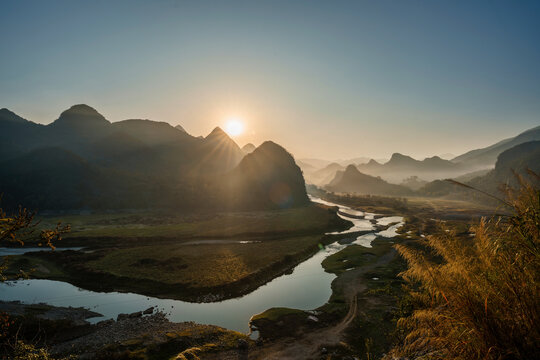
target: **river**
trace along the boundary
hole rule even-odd
[[[166,313],[168,318],[173,322],[192,321],[203,324],[212,324],[245,333],[249,332],[249,321],[252,316],[273,307],[286,307],[304,310],[312,310],[326,303],[331,296],[331,282],[337,277],[333,274],[327,273],[323,270],[321,263],[325,258],[337,252],[350,244],[340,244],[336,241],[323,249],[310,258],[296,266],[292,272],[278,277],[250,293],[238,298],[209,303],[194,303],[177,300],[155,298],[137,294],[112,292],[102,293],[81,289],[66,282],[47,280],[22,280],[0,284],[0,299],[5,301],[18,300],[25,303],[45,303],[55,306],[83,307],[104,315],[88,320],[94,322],[116,317],[120,313],[129,313],[147,309],[154,306]],[[335,234],[337,240],[345,236],[355,238],[351,243],[369,247],[371,243],[378,235],[391,238],[403,220],[401,217],[384,217],[374,220],[374,214],[366,213],[311,197],[312,201],[339,207],[339,216],[354,223],[350,229]],[[382,232],[375,233],[375,226],[371,221],[384,225],[399,223]],[[359,231],[365,232],[357,236],[353,233]],[[0,256],[5,254],[4,249],[0,249]],[[374,232],[365,234],[368,229]]]

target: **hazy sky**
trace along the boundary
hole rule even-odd
[[[300,157],[349,158],[359,156],[385,157],[394,152],[406,153],[416,157],[447,153],[459,154],[469,149],[487,145],[540,124],[540,1],[377,1],[224,1],[18,1],[0,0],[0,104],[33,121],[47,123],[56,119],[61,111],[76,103],[85,103],[94,107],[111,121],[133,118],[147,118],[181,125],[193,135],[205,135],[231,115],[245,118],[246,133],[236,139],[240,145],[272,139]]]

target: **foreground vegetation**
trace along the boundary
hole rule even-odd
[[[250,355],[257,356],[282,345],[286,346],[312,334],[328,335],[345,323],[343,342],[327,347],[322,339],[324,359],[339,359],[350,356],[366,359],[401,357],[428,359],[525,359],[538,357],[536,346],[539,338],[537,294],[539,269],[538,250],[540,195],[537,188],[529,187],[521,193],[512,193],[508,203],[514,207],[515,215],[480,221],[475,220],[487,210],[465,203],[406,201],[384,198],[371,205],[374,213],[405,214],[405,224],[393,240],[380,238],[373,240],[371,248],[351,245],[325,259],[322,267],[338,276],[332,284],[333,294],[328,303],[313,312],[281,308],[271,309],[252,318],[264,340],[257,346],[239,334],[194,327],[195,332],[170,332],[164,341],[157,343],[144,336],[106,348],[99,356],[103,358],[129,358],[152,359],[172,357],[189,359],[220,358],[222,352],[238,352],[238,341],[247,341]],[[95,240],[93,253],[68,252],[24,256],[17,264],[41,264],[49,270],[49,276],[78,280],[68,269],[75,268],[95,283],[100,275],[99,283],[117,287],[120,279],[129,286],[140,284],[147,289],[173,288],[182,282],[184,294],[196,289],[219,294],[218,288],[227,289],[229,295],[246,284],[242,279],[257,283],[255,274],[268,274],[288,268],[284,261],[299,262],[301,256],[310,256],[319,243],[333,242],[337,239],[314,234],[290,232],[291,227],[278,222],[273,225],[278,231],[252,234],[233,224],[236,234],[230,238],[145,237],[99,237],[75,236],[65,242],[70,245]],[[309,209],[314,216],[327,217],[334,226],[338,225],[328,208]],[[90,232],[109,231],[103,221],[94,219]],[[349,205],[375,200],[364,197],[346,197]],[[332,196],[335,202],[344,203],[337,194]],[[126,228],[136,226],[126,222]],[[214,284],[212,290],[204,284]],[[276,268],[263,265],[278,264]]]
[[[0,246],[20,245],[19,246],[25,245],[23,239],[30,237],[35,237],[39,246],[46,246],[54,248],[53,242],[61,240],[61,235],[69,231],[69,226],[63,226],[59,221],[53,229],[43,228],[36,237],[35,233],[37,224],[34,220],[35,214],[22,207],[13,214],[9,214],[0,208]],[[19,338],[19,333],[22,327],[17,327],[17,322],[6,313],[0,312],[0,355],[3,358],[11,358],[15,360],[24,360],[28,359],[37,360],[47,360],[52,358],[46,349],[41,348],[37,348],[31,343],[26,342],[28,339],[23,337]],[[27,273],[18,268],[9,275],[6,271],[9,266],[9,260],[5,257],[1,259],[0,268],[0,282],[4,282],[9,279],[14,279],[27,276]]]
[[[398,355],[426,359],[539,359],[540,323],[540,306],[538,300],[540,289],[540,192],[537,187],[522,182],[522,189],[518,191],[508,190],[505,204],[513,208],[513,216],[483,220],[472,228],[475,237],[466,241],[448,228],[433,236],[429,236],[416,247],[397,245],[398,252],[408,261],[408,268],[402,277],[410,283],[410,293],[415,309],[411,315],[400,319],[399,324],[405,335],[404,339],[393,351],[393,355]],[[534,173],[534,181],[540,180]]]

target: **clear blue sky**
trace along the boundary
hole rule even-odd
[[[469,149],[486,145],[540,124],[540,1],[174,1],[0,1],[0,107],[6,107],[33,121],[47,123],[56,119],[61,111],[76,103],[88,103],[112,121],[130,118],[148,118],[182,125],[193,135],[207,134],[215,125],[222,125],[227,117],[235,115],[245,119],[246,133],[237,139],[240,144],[273,139],[300,157],[343,158],[361,156],[385,157],[396,151],[419,157],[450,152],[458,154]]]

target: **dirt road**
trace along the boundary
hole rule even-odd
[[[253,360],[303,360],[316,358],[320,358],[320,348],[328,346],[337,345],[342,339],[343,333],[354,319],[356,317],[358,309],[358,294],[366,290],[367,286],[363,280],[363,275],[377,267],[387,265],[396,255],[396,251],[391,249],[374,263],[348,271],[335,280],[338,286],[342,286],[344,294],[349,305],[349,311],[342,321],[336,325],[329,327],[302,334],[295,338],[280,339],[260,347],[250,349],[247,359]],[[242,357],[230,357],[230,359],[242,359]]]

